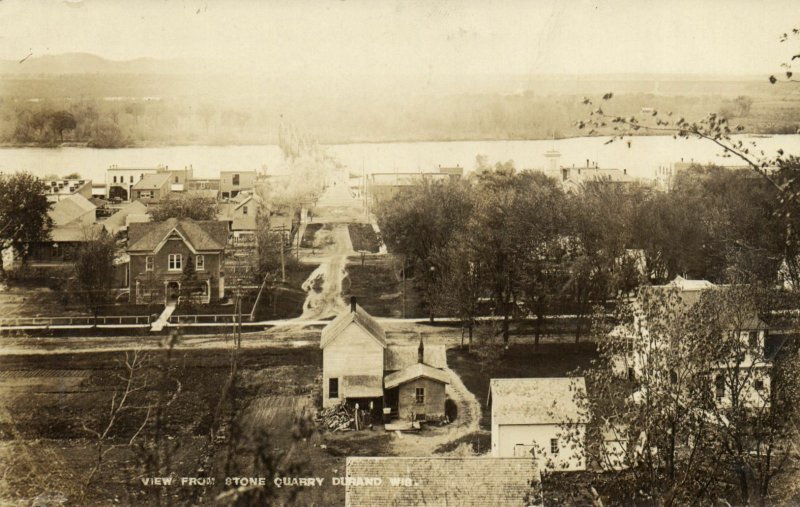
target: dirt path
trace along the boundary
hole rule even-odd
[[[326,256],[321,259],[321,263],[311,274],[301,287],[308,293],[300,320],[318,320],[337,315],[346,309],[346,304],[342,297],[342,282],[346,275],[347,255],[355,255],[346,224],[335,224],[331,236],[333,243],[327,246],[324,252]]]
[[[443,427],[430,427],[418,434],[396,433],[392,441],[393,455],[402,456],[424,456],[433,455],[434,451],[441,446],[473,433],[480,432],[479,423],[481,412],[481,408],[477,399],[465,386],[458,375],[448,367],[450,382],[447,388],[448,397],[456,403],[458,410],[458,415],[456,421]]]

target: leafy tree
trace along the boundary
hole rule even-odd
[[[69,111],[57,111],[52,113],[50,119],[53,129],[58,135],[60,141],[63,141],[63,135],[65,130],[74,130],[77,125],[75,117]]]
[[[48,214],[51,205],[45,197],[46,187],[42,181],[28,173],[16,173],[12,175],[0,175],[0,249],[11,247],[25,259],[28,244],[34,242],[47,240],[52,222]],[[0,264],[0,275],[5,274]]]
[[[606,489],[614,491],[618,502],[651,505],[711,504],[723,498],[730,504],[769,504],[773,479],[787,474],[792,443],[797,437],[796,417],[800,383],[794,351],[786,349],[771,361],[765,354],[763,341],[753,340],[749,332],[760,315],[773,313],[771,289],[755,286],[731,286],[705,290],[697,301],[673,287],[644,288],[634,303],[621,305],[617,316],[622,323],[612,329],[610,321],[598,316],[596,327],[600,358],[585,373],[590,393],[582,397],[580,404],[592,418],[584,451],[594,466],[615,472],[604,477]],[[720,397],[720,378],[726,395]],[[609,446],[612,439],[623,443]]]
[[[75,278],[77,285],[77,294],[79,299],[88,310],[92,312],[96,321],[100,310],[105,306],[113,303],[114,266],[113,262],[116,254],[116,245],[114,239],[102,231],[98,233],[92,233],[87,228],[86,239],[81,245],[77,253],[77,258],[75,264]]]
[[[215,199],[198,196],[187,195],[189,196],[174,197],[170,196],[159,204],[148,208],[148,212],[151,216],[152,220],[158,222],[173,218],[183,219],[186,218],[199,221],[204,220],[215,220],[217,215],[217,203]]]
[[[472,209],[471,190],[467,182],[437,182],[423,181],[420,185],[404,189],[387,201],[380,203],[375,212],[385,242],[392,251],[404,256],[406,265],[412,268],[415,283],[421,287],[430,318],[433,319],[435,309],[440,302],[441,283],[447,272],[448,250],[459,235],[466,226]]]

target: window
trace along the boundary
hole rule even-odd
[[[416,404],[424,404],[425,398],[425,389],[421,387],[417,387],[415,390],[415,396]]]
[[[52,244],[51,257],[54,258],[60,258],[62,254],[60,247],[58,243],[54,243]]]
[[[117,176],[113,176],[113,183],[117,183]]]
[[[338,378],[330,378],[329,381],[329,398],[338,398],[339,396],[339,387]]]
[[[197,255],[196,257],[195,264],[196,270],[200,271],[204,270],[204,255]]]
[[[208,296],[209,292],[209,282],[205,283],[207,284],[202,284],[200,287],[200,295],[204,297]]]
[[[559,443],[557,438],[551,438],[550,441],[550,450],[551,454],[555,454],[554,455],[559,453]]]
[[[757,349],[759,345],[758,332],[759,331],[750,331],[749,334],[748,339],[748,343],[751,349]]]
[[[168,269],[171,271],[177,271],[182,269],[182,258],[181,254],[169,254],[168,261]]]
[[[152,256],[146,256],[146,271],[154,271],[154,257]]]
[[[764,381],[760,379],[758,379],[754,381],[754,386],[757,391],[763,391],[764,389]]]
[[[232,179],[232,183],[234,186],[238,186],[240,182],[240,175],[238,174],[234,174]]]
[[[717,375],[715,379],[715,394],[717,399],[722,399],[725,395],[725,378],[721,375]]]
[[[177,183],[175,184],[179,183],[179,177],[177,176],[175,176],[174,181],[174,183]]]
[[[248,210],[247,206],[243,206],[242,211],[243,215],[247,215],[248,214]]]
[[[134,182],[134,177],[135,176],[131,175],[129,177],[129,182],[132,183]]]

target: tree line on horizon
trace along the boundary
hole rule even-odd
[[[782,215],[777,190],[747,170],[731,170],[715,166],[695,166],[676,175],[670,192],[662,192],[643,185],[588,181],[578,193],[567,193],[557,181],[539,172],[515,170],[512,161],[490,165],[480,156],[475,173],[458,182],[421,182],[378,204],[376,214],[383,238],[392,253],[397,254],[422,295],[430,316],[459,316],[470,330],[477,316],[492,313],[502,318],[502,334],[507,343],[510,319],[535,315],[537,324],[547,314],[573,314],[579,318],[576,339],[585,329],[595,305],[605,305],[643,285],[665,284],[678,276],[720,283],[758,282],[774,286],[782,284],[797,286],[796,245],[786,238],[787,224],[797,229],[797,217]]]

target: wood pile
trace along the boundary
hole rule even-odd
[[[334,432],[340,432],[349,431],[356,428],[356,423],[357,415],[355,410],[347,406],[345,402],[338,405],[324,409],[317,414],[317,423],[322,426]]]

